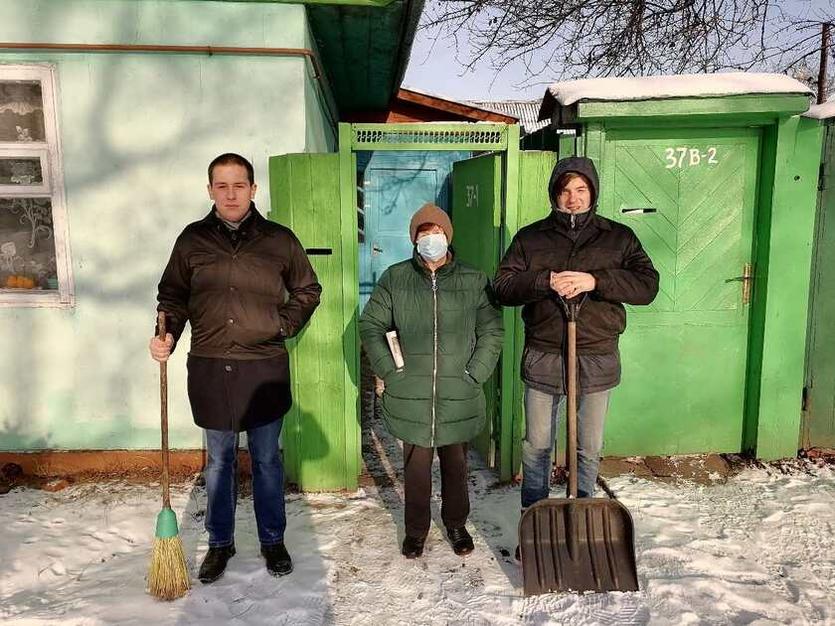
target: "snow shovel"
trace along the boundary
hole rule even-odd
[[[525,596],[554,592],[579,592],[638,591],[633,535],[633,522],[629,511],[617,499],[577,498],[577,389],[576,322],[584,298],[567,302],[561,298],[568,319],[567,392],[567,440],[568,498],[549,498],[539,501],[524,512],[519,523],[519,540]]]

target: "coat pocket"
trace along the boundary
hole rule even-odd
[[[405,368],[401,370],[395,370],[388,375],[384,380],[384,395],[393,395],[398,396],[397,390],[402,387],[403,384],[406,379]]]

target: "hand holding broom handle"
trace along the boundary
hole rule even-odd
[[[163,506],[170,509],[169,451],[168,438],[168,405],[167,401],[168,397],[167,388],[167,361],[160,361],[160,395],[161,417],[161,443],[162,465],[162,480]],[[158,311],[158,335],[160,340],[164,342],[166,338],[166,321],[164,311]]]

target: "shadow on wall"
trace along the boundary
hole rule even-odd
[[[257,132],[277,108],[290,112],[304,112],[303,92],[287,88],[280,78],[297,74],[298,59],[112,54],[13,56],[14,63],[52,62],[57,64],[58,107],[76,300],[74,310],[0,309],[3,330],[0,348],[8,356],[0,370],[0,450],[26,450],[65,447],[85,449],[158,446],[158,395],[155,370],[146,350],[154,325],[156,286],[175,239],[187,223],[201,218],[208,210],[205,167],[216,154],[234,149],[254,158],[259,181],[267,182],[266,156],[285,150],[286,145]],[[184,399],[184,365],[176,353],[172,363],[172,442],[197,439]],[[39,27],[50,33],[60,28],[70,10],[55,9],[37,14]],[[135,39],[135,9],[126,4],[119,19],[121,40]],[[251,29],[245,18],[231,18],[218,27],[218,33]],[[259,75],[271,97],[256,97]],[[303,146],[304,132],[299,133],[299,147]],[[267,199],[267,184],[259,197]]]

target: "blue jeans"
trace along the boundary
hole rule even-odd
[[[259,540],[263,547],[283,542],[286,520],[284,494],[284,471],[278,441],[283,419],[246,431],[252,465],[253,497]],[[234,431],[206,430],[208,464],[204,471],[208,500],[205,527],[209,535],[209,547],[229,546],[234,544],[235,513],[237,501],[237,454],[240,435]]]
[[[558,428],[558,411],[566,397],[562,395],[552,395],[537,390],[525,385],[526,434],[522,444],[523,477],[521,498],[523,509],[548,496],[552,465],[551,456]],[[600,453],[603,442],[604,424],[609,402],[609,391],[578,395],[578,497],[593,497],[598,470]]]

